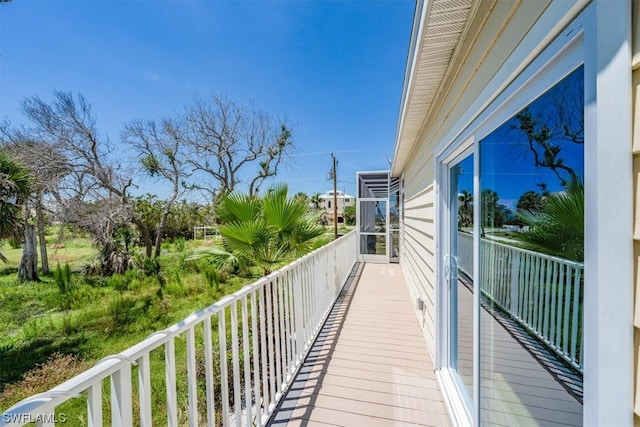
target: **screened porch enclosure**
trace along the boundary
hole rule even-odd
[[[357,210],[356,215],[357,219],[356,226],[358,234],[358,253],[360,261],[377,262],[398,262],[399,258],[400,237],[400,178],[390,177],[389,171],[373,171],[371,172],[358,172],[357,177]]]

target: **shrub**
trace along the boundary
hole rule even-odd
[[[77,285],[75,281],[68,262],[62,267],[58,264],[56,268],[53,272],[53,278],[60,292],[59,306],[63,310],[67,311],[71,309],[74,303]]]
[[[127,276],[118,274],[113,274],[108,280],[109,286],[121,293],[129,289],[130,281]]]
[[[186,251],[186,241],[184,237],[180,237],[175,240],[175,250],[180,253],[182,253]]]
[[[71,269],[68,263],[64,263],[66,264],[62,267],[58,264],[56,268],[53,272],[53,277],[56,284],[61,293],[64,294],[70,293],[73,289],[73,278],[72,274]]]
[[[103,277],[99,276],[91,275],[84,275],[83,277],[86,284],[92,287],[103,287],[107,285],[108,284],[108,280]]]
[[[346,206],[343,211],[343,215],[344,221],[346,225],[355,225],[356,223],[356,207],[354,206]]]
[[[136,302],[133,298],[121,298],[116,299],[110,304],[109,311],[114,328],[130,325],[136,318],[135,310]]]
[[[221,281],[221,273],[214,268],[211,267],[203,272],[203,275],[208,286],[215,291],[219,291]]]

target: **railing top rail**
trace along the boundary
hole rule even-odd
[[[124,364],[136,364],[138,359],[144,355],[156,349],[178,335],[208,318],[220,312],[232,304],[262,287],[267,283],[286,273],[306,260],[325,252],[344,242],[357,232],[354,230],[344,235],[341,239],[335,240],[288,264],[282,268],[266,276],[228,296],[205,308],[191,314],[181,321],[162,330],[155,332],[142,341],[117,354],[108,356],[99,361],[96,365],[46,392],[29,397],[17,403],[6,410],[3,414],[23,414],[38,411],[45,413],[71,398],[76,397],[93,385],[99,383],[122,368]],[[0,424],[4,425],[2,418],[0,418]]]
[[[542,258],[562,263],[568,265],[580,268],[584,268],[584,263],[579,262],[545,254],[511,245],[486,237],[480,239],[485,242],[489,242],[498,246],[504,247],[512,250],[528,254]],[[458,232],[461,234],[473,238],[473,234],[471,234],[464,232]]]

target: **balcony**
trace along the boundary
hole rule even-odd
[[[165,330],[161,331],[123,352],[105,359],[89,370],[43,394],[19,402],[0,416],[0,426],[16,426],[34,422],[41,427],[72,420],[71,425],[189,425],[280,426],[311,425],[451,425],[448,409],[436,377],[435,366],[421,330],[399,264],[357,263],[357,233],[352,232]],[[483,390],[497,402],[490,417],[492,422],[513,426],[542,419],[554,424],[580,425],[582,417],[579,377],[565,366],[572,353],[570,344],[567,357],[553,354],[553,346],[525,327],[517,316],[500,309],[482,321],[493,322],[500,347],[493,350],[500,367],[491,366],[492,377],[487,377]],[[551,316],[533,306],[525,312],[541,313],[541,325],[550,325]],[[465,279],[458,283],[470,306],[472,293]],[[514,259],[503,254],[494,256],[515,272]],[[462,377],[473,361],[461,358],[459,367]],[[532,293],[527,302],[546,301],[544,293]],[[513,387],[508,390],[500,387],[505,377]],[[471,347],[473,339],[468,335],[461,345]],[[565,314],[555,307],[556,318],[565,319]],[[488,289],[483,289],[484,298],[492,298]],[[533,286],[513,280],[504,283]],[[580,364],[579,350],[573,363]],[[564,344],[556,345],[562,353]]]

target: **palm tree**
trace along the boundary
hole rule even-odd
[[[473,195],[467,190],[462,190],[458,195],[459,204],[458,213],[458,228],[469,227],[473,225]]]
[[[530,229],[516,234],[515,237],[524,244],[527,249],[580,262],[584,262],[584,187],[580,178],[573,176],[568,181],[564,192],[548,194],[543,200],[542,208],[538,211],[524,210],[518,211],[518,216]]]
[[[313,204],[315,209],[319,209],[319,208],[321,201],[321,194],[319,193],[314,193],[310,200]]]
[[[223,224],[219,230],[224,242],[224,250],[209,250],[196,254],[193,258],[198,258],[202,255],[213,255],[218,265],[232,265],[241,268],[251,265],[260,266],[266,275],[291,259],[307,253],[313,246],[313,240],[323,234],[324,230],[316,225],[312,218],[308,216],[306,203],[298,198],[289,198],[287,185],[282,184],[272,187],[262,198],[234,192],[223,197],[215,211]]]
[[[28,170],[19,163],[7,156],[4,152],[0,151],[0,239],[5,238],[15,238],[19,236],[22,230],[22,223],[21,206],[30,193],[31,189]],[[7,259],[0,252],[0,260],[6,263]]]
[[[294,199],[300,200],[306,204],[308,204],[309,200],[309,198],[307,194],[303,192],[299,192],[294,195]]]

